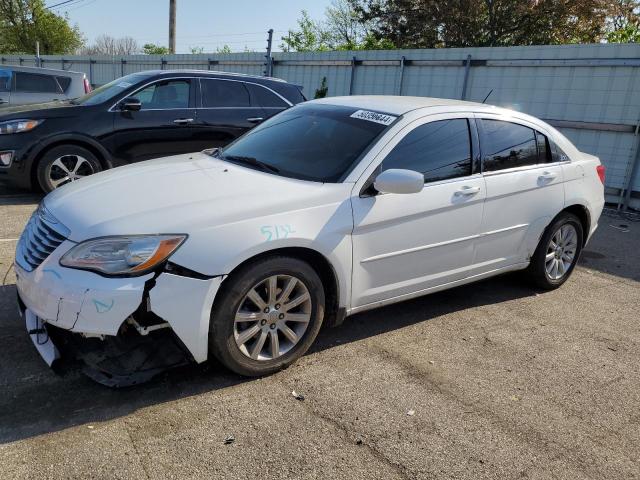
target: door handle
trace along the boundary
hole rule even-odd
[[[176,119],[172,122],[175,124],[180,125],[185,125],[193,122],[195,120],[192,118],[183,118],[181,119]]]
[[[455,192],[456,197],[457,196],[469,196],[474,195],[480,192],[480,187],[476,186],[475,187],[469,186],[463,186],[463,187]]]
[[[553,172],[545,171],[537,178],[540,180],[552,180],[556,178],[557,176],[557,174]]]
[[[247,121],[251,123],[259,123],[263,121],[265,119],[262,117],[250,117],[252,118],[247,118]]]

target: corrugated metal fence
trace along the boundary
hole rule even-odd
[[[416,95],[481,101],[492,91],[486,103],[517,109],[546,120],[562,130],[581,150],[600,156],[607,168],[607,184],[610,201],[620,202],[628,191],[634,190],[630,205],[640,206],[640,169],[633,166],[639,164],[640,80],[640,44],[603,45],[552,46],[308,53],[275,53],[272,60],[273,75],[303,86],[307,97],[313,97],[323,78],[327,79],[328,95],[372,94]],[[123,57],[97,56],[43,56],[41,66],[86,72],[93,85],[100,85],[126,74],[151,69],[189,69],[220,70],[259,75],[265,71],[265,56],[260,53],[238,53],[221,55],[212,54],[155,56],[137,55]],[[7,56],[0,58],[2,64],[36,65],[33,57]]]

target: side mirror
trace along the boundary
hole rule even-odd
[[[132,97],[133,98],[127,98],[120,102],[120,109],[123,111],[140,111],[142,107],[142,104],[140,100]]]
[[[390,169],[384,171],[377,176],[374,182],[374,186],[377,191],[385,193],[406,194],[419,193],[424,187],[424,175],[415,171],[403,169]]]

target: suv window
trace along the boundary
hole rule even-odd
[[[289,105],[275,94],[263,86],[247,83],[246,86],[250,93],[252,102],[253,105],[265,108],[285,108]]]
[[[389,169],[405,169],[417,171],[423,173],[425,182],[429,182],[472,175],[472,162],[470,134],[469,125],[467,119],[453,119],[432,122],[417,127],[402,139],[382,162],[382,171]]]
[[[22,92],[53,93],[61,93],[58,85],[54,77],[49,75],[37,74],[15,71],[15,92]]]
[[[58,76],[57,79],[58,83],[61,87],[62,91],[66,93],[71,83],[71,78]]]
[[[208,79],[201,79],[202,99],[202,107],[206,108],[227,107],[251,107],[249,93],[244,83],[245,82]]]
[[[530,165],[539,164],[536,134],[534,130],[525,126],[503,121],[482,119],[483,131],[483,141],[482,148],[484,152],[484,171],[494,171]]]
[[[190,85],[189,80],[168,80],[152,84],[132,95],[132,97],[139,99],[142,104],[142,110],[159,109],[177,109],[189,107]]]

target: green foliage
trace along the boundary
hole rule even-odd
[[[143,53],[149,55],[164,55],[169,54],[169,50],[167,47],[156,45],[152,43],[148,43],[144,45],[143,46]]]
[[[70,26],[68,18],[57,15],[45,8],[44,0],[0,0],[0,53],[11,54],[36,54],[36,41],[40,42],[40,54],[72,54],[83,45],[83,37],[77,26]]]
[[[221,47],[216,48],[216,52],[220,54],[228,54],[232,53],[232,51],[228,44],[226,44]]]
[[[323,98],[327,97],[328,91],[327,78],[323,76],[320,87],[315,91],[314,99]]]
[[[195,47],[190,47],[190,53],[193,54],[200,54],[204,53],[204,47],[197,46]]]
[[[629,24],[624,27],[614,31],[607,33],[607,42],[612,43],[640,43],[640,26],[636,24]]]
[[[301,13],[301,17],[298,21],[298,30],[289,30],[287,36],[282,38],[283,43],[279,46],[284,52],[294,51],[302,52],[317,51],[327,51],[331,49],[329,43],[329,34],[322,28],[321,24],[313,21],[309,16],[308,12],[304,10]]]

